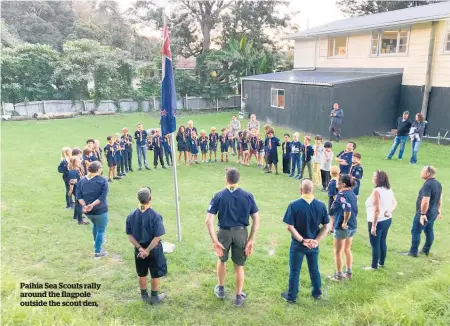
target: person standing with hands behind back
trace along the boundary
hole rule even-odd
[[[292,240],[290,250],[290,266],[289,287],[288,292],[280,294],[288,303],[294,303],[297,297],[299,285],[299,278],[303,260],[306,255],[312,287],[312,297],[318,299],[322,296],[321,285],[321,278],[318,265],[319,243],[327,235],[329,219],[326,208],[324,203],[314,198],[313,191],[314,186],[312,181],[306,179],[301,182],[301,199],[291,202],[282,221],[288,225],[288,230],[292,236]]]
[[[140,188],[138,194],[139,206],[126,218],[126,233],[130,242],[133,244],[134,248],[136,271],[139,278],[139,284],[141,291],[141,297],[144,302],[154,305],[162,302],[166,295],[163,293],[159,294],[159,279],[167,274],[167,265],[161,241],[161,236],[165,234],[165,230],[163,224],[161,215],[154,211],[151,207],[151,188]],[[151,276],[151,297],[149,297],[147,289],[147,277],[149,269]]]
[[[218,284],[213,291],[218,299],[225,299],[225,291],[226,263],[231,248],[232,260],[235,267],[236,293],[236,298],[234,302],[235,306],[242,306],[246,298],[246,294],[242,291],[244,283],[244,267],[247,257],[251,255],[253,251],[253,242],[259,227],[260,220],[257,206],[252,194],[238,187],[240,175],[238,170],[234,168],[226,169],[225,180],[226,189],[215,194],[209,206],[205,223],[212,241],[215,254],[220,258],[217,262],[217,272]],[[216,235],[214,228],[213,221],[216,214],[218,214],[219,230]],[[250,237],[248,234],[249,216],[251,216],[253,223],[251,228]]]

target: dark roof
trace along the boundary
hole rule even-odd
[[[244,77],[242,80],[248,80],[261,81],[285,83],[310,85],[329,86],[351,82],[358,80],[377,78],[385,76],[400,75],[403,73],[399,71],[394,71],[358,70],[329,69],[319,69],[315,70],[296,70],[258,75]]]
[[[299,32],[285,37],[287,39],[296,39],[337,34],[354,32],[399,26],[409,25],[424,22],[447,19],[450,17],[450,2],[446,1],[438,3],[385,12],[376,14],[372,14],[334,21],[330,23]]]

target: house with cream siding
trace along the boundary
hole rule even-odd
[[[322,108],[338,101],[346,114],[346,122],[354,124],[364,119],[370,118],[374,123],[366,122],[366,132],[362,129],[347,132],[347,136],[356,136],[369,133],[376,129],[384,128],[389,129],[397,116],[407,109],[413,114],[421,111],[426,114],[428,122],[427,133],[435,134],[443,128],[450,129],[450,1],[412,8],[344,19],[296,33],[285,37],[295,41],[294,60],[294,71],[254,76],[243,78],[243,94],[248,94],[247,107],[252,110],[252,92],[255,97],[255,113],[259,113],[270,120],[285,124],[290,121],[297,121],[294,117],[296,111],[299,115],[308,116],[308,110],[323,111],[323,117],[316,114],[313,119],[326,119],[330,107]],[[311,101],[309,96],[318,97],[310,92],[316,92],[318,88],[331,88],[329,100]],[[270,90],[268,95],[256,93],[253,89],[268,88],[266,84],[272,84],[271,89],[276,89],[277,97]],[[313,123],[310,132],[326,132],[324,125]],[[281,109],[277,105],[279,94],[285,88],[281,101],[287,104]],[[373,110],[389,119],[381,119],[365,110]],[[307,107],[301,103],[315,103],[316,107]],[[382,91],[386,82],[390,85],[391,89]],[[317,86],[308,92],[304,90],[306,86]],[[294,111],[285,118],[286,110]],[[302,93],[304,97],[299,97],[297,93]],[[390,84],[397,79],[397,84]],[[370,103],[377,103],[376,108]],[[361,98],[361,92],[365,97]],[[363,83],[365,88],[361,89]]]

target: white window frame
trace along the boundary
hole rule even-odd
[[[278,99],[278,91],[283,91],[283,95],[285,100],[285,90],[286,89],[271,88],[270,97],[270,101],[271,107],[274,107],[280,109],[284,109],[285,107],[285,101],[284,102],[284,106],[279,106]],[[272,97],[273,91],[276,91],[277,93],[277,104],[276,106],[272,104]]]
[[[448,20],[446,25],[443,42],[443,46],[442,49],[444,54],[450,54],[450,50],[447,50],[447,43],[449,43],[450,45],[450,41],[448,41],[448,38],[450,34],[450,20]]]
[[[349,36],[348,34],[346,35],[341,35],[329,36],[327,39],[327,58],[333,59],[340,58],[347,58],[348,56],[348,46]],[[338,37],[345,37],[346,39],[346,54],[344,55],[335,54],[334,52],[335,50],[335,38]],[[330,54],[330,39],[333,39],[333,54],[331,57]]]
[[[369,55],[372,57],[378,57],[401,56],[408,56],[409,52],[410,38],[411,32],[411,28],[409,25],[408,27],[404,27],[396,29],[390,29],[376,30],[371,32],[370,41],[370,50]],[[381,53],[381,43],[383,32],[387,32],[385,31],[397,31],[397,43],[396,52],[394,53]],[[406,52],[402,53],[399,53],[400,41],[400,32],[403,31],[407,31],[408,34],[407,37]],[[376,54],[372,54],[373,36],[374,33],[378,33],[377,52]]]

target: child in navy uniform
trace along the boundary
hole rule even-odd
[[[304,144],[302,147],[302,164],[301,171],[299,179],[302,179],[303,177],[305,166],[308,168],[309,179],[312,180],[312,158],[314,154],[314,150],[312,146],[310,145],[311,137],[309,136],[305,136],[304,140]]]
[[[167,166],[171,167],[173,163],[171,147],[171,136],[170,134],[166,134],[165,138],[164,136],[163,146],[164,152],[166,159]]]
[[[204,130],[203,129],[200,133],[199,144],[202,157],[201,155],[202,164],[203,163],[205,163],[207,159],[208,145],[208,138],[206,135],[206,131]]]
[[[68,168],[70,161],[71,157],[72,149],[68,147],[63,147],[61,150],[61,160],[58,166],[58,172],[62,174],[62,179],[65,185],[66,208],[67,209],[72,209],[74,205],[72,198],[72,196],[68,194],[70,186],[68,178],[69,169]]]
[[[124,127],[122,130],[123,135],[122,133],[121,139],[123,143],[124,149],[122,153],[123,155],[123,159],[124,163],[125,173],[132,172],[133,172],[132,165],[131,166],[132,158],[132,144],[133,140],[132,136],[128,134],[128,128]]]
[[[167,263],[163,251],[161,239],[165,232],[161,215],[151,208],[151,192],[150,188],[141,188],[138,193],[139,206],[126,218],[126,231],[129,241],[134,245],[134,251],[136,271],[139,278],[139,283],[141,294],[141,298],[145,303],[152,304],[156,304],[161,303],[166,296],[164,293],[159,293],[159,279],[167,274]],[[151,277],[151,297],[147,290],[147,277],[149,269]]]
[[[125,149],[125,144],[122,138],[120,133],[116,133],[115,136],[115,143],[117,151],[116,151],[117,171],[117,175],[123,177],[121,176],[126,176],[125,169],[124,153]]]
[[[191,136],[191,160],[196,163],[194,164],[199,164],[198,161],[198,145],[199,145],[196,131],[192,131]]]
[[[178,132],[176,138],[177,144],[177,148],[179,153],[178,158],[178,164],[180,164],[182,154],[184,154],[184,158],[185,164],[187,167],[189,164],[187,160],[187,141],[185,133],[185,129],[183,125],[181,125],[178,130]]]
[[[361,154],[359,153],[353,153],[352,160],[352,166],[350,170],[350,174],[352,177],[356,184],[354,188],[353,189],[354,194],[358,197],[359,195],[360,183],[363,176],[363,169],[360,163],[361,159]]]
[[[94,152],[95,140],[93,139],[88,139],[86,142],[86,146],[90,149],[91,153],[90,154],[89,161],[92,162],[97,160],[97,157]]]
[[[257,160],[258,168],[263,168],[263,161],[265,153],[264,146],[264,141],[262,140],[261,133],[259,132],[257,132],[257,142],[256,146],[257,154]]]
[[[290,135],[289,134],[285,134],[284,137],[284,141],[282,145],[283,157],[283,173],[285,174],[289,174],[290,172],[290,168],[291,148],[291,143],[289,139]]]
[[[191,148],[192,142],[192,134],[194,131],[197,135],[197,130],[194,126],[194,124],[192,120],[189,120],[187,123],[187,127],[185,128],[185,132],[186,136],[188,157],[189,164],[192,164],[193,159],[192,155],[192,146]]]
[[[81,167],[81,162],[79,157],[75,156],[70,159],[68,176],[70,187],[69,191],[69,195],[75,195],[75,201],[74,214],[73,218],[77,220],[79,225],[86,225],[90,223],[85,221],[84,221],[82,217],[82,205],[78,202],[78,198],[76,198],[76,187],[78,182],[84,174],[83,173]]]
[[[356,144],[353,142],[348,142],[344,151],[342,151],[337,155],[337,159],[336,159],[339,164],[340,172],[342,174],[349,174],[352,163],[353,152],[356,148]]]
[[[107,160],[108,168],[109,166],[108,177],[108,182],[112,182],[112,179],[122,179],[116,175],[116,166],[117,164],[116,157],[115,153],[116,147],[114,144],[114,137],[112,136],[108,136],[107,138],[107,142],[108,142],[104,149],[104,154]]]
[[[152,139],[152,142],[154,154],[154,167],[156,170],[158,163],[158,158],[163,169],[166,169],[163,158],[163,139],[160,134],[160,128],[156,129],[155,133]]]
[[[100,143],[98,139],[94,139],[94,143],[93,152],[96,158],[96,161],[102,162],[102,156],[103,152],[101,148],[100,147]]]
[[[242,151],[243,159],[241,163],[244,165],[248,165],[249,149],[249,138],[248,131],[243,131],[241,143],[241,149]]]
[[[275,169],[275,174],[278,175],[278,146],[280,146],[280,143],[278,138],[274,136],[274,131],[273,129],[269,129],[268,133],[267,144],[267,162],[269,166],[267,171],[264,173],[272,173],[272,165],[274,165]]]
[[[292,168],[289,177],[294,177],[294,175],[296,179],[300,179],[301,167],[301,153],[303,145],[302,144],[299,140],[299,133],[297,132],[293,134],[293,140],[291,143],[291,154]],[[297,169],[297,174],[295,174],[295,173]]]
[[[339,192],[337,183],[339,178],[340,172],[340,170],[338,166],[331,166],[330,171],[331,179],[328,185],[328,208],[330,219],[330,230],[331,234],[333,231],[334,219],[334,215],[332,211],[332,207],[334,200],[335,200],[338,193]]]
[[[214,153],[214,161],[217,162],[217,156],[216,158],[217,152],[218,134],[216,133],[216,129],[215,127],[211,127],[211,132],[209,135],[209,148],[210,152],[209,161],[210,163],[212,160],[212,153]]]
[[[258,160],[257,141],[257,132],[258,132],[255,128],[251,130],[249,138],[249,157],[247,161],[247,165],[249,165],[251,160],[252,156],[255,156],[255,158],[258,164]]]
[[[228,161],[228,149],[229,143],[227,134],[227,130],[226,128],[222,128],[221,130],[222,134],[219,137],[220,146],[221,154],[221,162],[224,162],[224,155],[225,153],[226,161],[227,163]]]
[[[92,156],[92,150],[88,147],[87,146],[83,149],[81,162],[82,170],[84,175],[87,175],[87,170],[91,162]]]
[[[238,147],[237,150],[238,151],[237,164],[243,163],[242,162],[244,161],[243,152],[242,144],[243,142],[243,132],[241,131],[238,132],[237,147]]]

